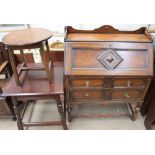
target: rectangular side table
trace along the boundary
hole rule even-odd
[[[41,71],[34,72],[30,71],[26,72],[22,72],[21,77],[20,77],[23,82],[23,86],[17,86],[14,77],[12,77],[10,81],[6,87],[4,87],[2,96],[11,96],[12,101],[14,105],[14,109],[17,119],[17,123],[18,129],[23,130],[25,126],[26,127],[33,126],[49,126],[62,125],[63,129],[67,129],[65,111],[66,106],[64,101],[64,107],[61,102],[60,96],[64,94],[63,85],[63,63],[54,63],[53,74],[53,83],[49,84],[48,80],[47,80],[45,72]],[[60,115],[60,121],[40,122],[23,122],[22,119],[24,115],[24,111],[22,116],[19,107],[19,103],[16,101],[29,101],[33,100],[33,101],[37,100],[41,100],[43,99],[55,99],[55,100],[57,104],[58,111]],[[33,64],[31,65],[37,65],[32,67],[41,67],[39,66],[43,64]],[[17,67],[20,68],[20,66]]]

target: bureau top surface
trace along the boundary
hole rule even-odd
[[[86,42],[99,42],[104,41],[111,42],[109,41],[116,42],[141,42],[150,43],[152,42],[152,38],[150,34],[147,33],[147,31],[146,27],[142,27],[136,30],[131,31],[127,31],[115,29],[115,28],[109,25],[105,25],[101,27],[93,30],[82,30],[74,29],[74,28],[70,26],[66,26],[65,29],[66,34],[65,39],[66,42]]]
[[[66,41],[80,41],[78,42],[82,41],[86,41],[84,42],[89,41],[87,42],[92,41],[97,41],[95,42],[100,41],[98,42],[103,41],[108,41],[125,42],[146,42],[150,43],[153,41],[146,36],[147,35],[141,34],[98,34],[88,33],[90,34],[86,33],[71,33],[67,35]]]

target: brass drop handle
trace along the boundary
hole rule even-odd
[[[86,80],[88,81],[85,81],[85,85],[88,87],[89,87],[90,81]]]
[[[127,81],[127,86],[130,87],[131,85],[131,81],[129,81],[131,80]]]
[[[130,98],[130,96],[126,93],[123,95],[127,98]]]
[[[88,97],[90,96],[89,93],[87,93],[83,96]]]

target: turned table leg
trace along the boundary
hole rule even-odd
[[[67,108],[68,118],[68,122],[71,122],[72,118],[72,107],[68,101],[67,103]]]
[[[55,99],[56,99],[58,111],[60,115],[61,120],[63,127],[64,130],[67,130],[66,120],[65,117],[63,107],[61,102],[60,95],[57,95]]]
[[[130,104],[128,104],[131,111],[131,120],[134,121],[137,119],[138,114],[140,111],[140,107],[138,105],[129,103]]]
[[[14,110],[13,104],[11,98],[12,97],[8,97],[4,100],[6,100],[6,103],[9,108],[9,109],[11,112],[12,116],[12,120],[15,121],[17,120],[16,117]]]
[[[20,113],[18,101],[17,102],[16,97],[11,97],[13,105],[14,105],[14,110],[17,120],[17,125],[19,130],[23,130],[22,121]]]

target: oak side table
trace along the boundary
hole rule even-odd
[[[63,97],[64,93],[63,84],[63,63],[59,62],[55,62],[53,66],[53,82],[51,83],[50,84],[46,78],[46,75],[44,71],[28,72],[22,72],[21,74],[21,78],[23,81],[23,85],[21,86],[17,86],[15,81],[15,77],[13,75],[9,82],[7,86],[3,88],[2,98],[3,97],[5,97],[10,96],[12,100],[14,107],[15,114],[17,119],[17,123],[18,129],[23,130],[25,126],[26,127],[33,126],[53,126],[62,125],[63,129],[67,129],[66,120],[66,114],[65,116],[66,107],[65,100],[63,105],[60,98]],[[56,102],[58,111],[60,115],[60,120],[56,121],[38,122],[23,122],[23,118],[27,104],[25,104],[25,106],[23,112],[21,111],[19,107],[20,105],[18,101],[25,101],[25,103],[27,103],[30,101],[43,100],[47,99],[49,100],[53,98]],[[39,67],[43,64],[37,64],[31,63],[32,67]],[[17,70],[21,69],[18,65]]]
[[[16,83],[18,86],[21,85],[20,76],[22,72],[22,71],[39,70],[46,70],[47,76],[50,83],[52,82],[52,70],[53,62],[50,58],[49,60],[49,52],[48,39],[52,37],[53,33],[48,30],[40,28],[31,28],[29,29],[24,29],[13,31],[8,34],[4,37],[2,41],[6,46],[8,50],[9,55],[13,71]],[[30,67],[26,62],[23,50],[26,49],[37,49],[35,48],[39,48],[41,59],[42,59],[43,67],[39,67],[33,68],[35,67]],[[20,50],[23,60],[23,62],[19,70],[20,71],[17,71],[16,66],[14,55],[14,50]],[[43,48],[46,47],[46,50]]]

